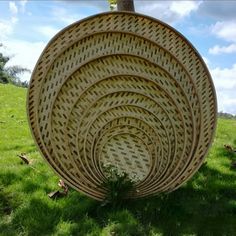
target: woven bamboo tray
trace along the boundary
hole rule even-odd
[[[110,12],[92,16],[71,25],[60,32],[49,42],[39,59],[32,75],[28,95],[28,117],[33,136],[43,156],[49,164],[69,185],[85,194],[98,200],[102,200],[106,193],[106,189],[100,187],[106,177],[103,166],[110,163],[136,180],[135,186],[137,191],[130,192],[130,197],[142,197],[163,192],[173,191],[190,178],[198,169],[202,163],[212,141],[216,123],[216,96],[211,77],[201,57],[191,44],[179,33],[169,26],[157,20],[137,13],[119,12]]]

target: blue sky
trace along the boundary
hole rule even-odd
[[[135,0],[136,11],[159,19],[169,24],[174,27],[190,40],[202,56],[207,64],[213,78],[217,93],[218,103],[218,110],[231,113],[236,115],[236,1],[157,1]],[[38,0],[26,0],[8,1],[0,0],[0,42],[4,44],[4,47],[0,48],[5,54],[12,56],[7,66],[14,65],[20,65],[33,70],[35,64],[41,52],[51,38],[59,31],[67,25],[90,15],[110,10],[107,0],[101,0],[97,1],[91,0],[84,1],[84,0],[73,1],[53,0],[42,1]],[[22,80],[29,80],[30,74],[22,74]]]

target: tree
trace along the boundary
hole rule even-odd
[[[110,7],[111,12],[112,11],[116,9],[117,4],[117,0],[108,0]]]
[[[135,11],[134,4],[133,0],[108,0],[108,1],[110,5],[110,10],[114,10],[116,7],[114,6],[117,6],[117,10],[120,11],[130,11],[134,12]]]
[[[117,7],[118,11],[129,11],[133,12],[135,11],[134,4],[133,0],[117,0]]]
[[[27,69],[17,65],[7,67],[6,65],[7,63],[10,59],[10,57],[4,56],[3,53],[0,53],[0,83],[11,83],[18,86],[27,87],[28,83],[26,81],[22,82],[18,76],[18,75],[23,73],[25,72],[29,72],[31,71]],[[0,42],[0,47],[4,46],[1,43]]]
[[[6,64],[9,60],[9,58],[2,55],[4,54],[0,53],[0,83],[8,83],[10,78],[9,77],[9,76],[5,69],[4,68]],[[0,48],[2,45],[3,44],[0,44]]]

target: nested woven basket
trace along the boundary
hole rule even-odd
[[[212,140],[216,122],[216,96],[211,77],[201,57],[189,42],[179,33],[167,25],[155,19],[135,13],[121,12],[111,12],[92,16],[75,23],[64,29],[51,40],[43,52],[35,68],[31,79],[28,97],[28,116],[32,132],[36,142],[44,157],[52,168],[72,187],[98,200],[103,200],[107,190],[100,186],[106,177],[103,166],[109,163],[136,180],[135,186],[137,191],[130,192],[130,197],[141,197],[162,192],[173,191],[191,177],[201,165]]]

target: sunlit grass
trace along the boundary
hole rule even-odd
[[[58,188],[57,184],[59,179],[48,166],[40,155],[35,146],[28,127],[25,108],[26,89],[0,84],[0,235],[100,235],[104,236],[109,235],[141,235],[201,235],[227,235],[231,236],[236,235],[236,170],[231,168],[231,162],[236,159],[236,154],[230,153],[224,149],[224,143],[236,147],[236,120],[219,119],[214,143],[206,159],[207,164],[203,165],[194,177],[178,190],[170,194],[134,201],[127,201],[123,208],[111,209],[107,206],[102,207],[100,203],[88,198],[77,192],[70,189],[67,197],[55,200],[50,199],[46,194]],[[22,164],[21,160],[16,156],[21,153],[26,153],[33,162],[30,166]]]

